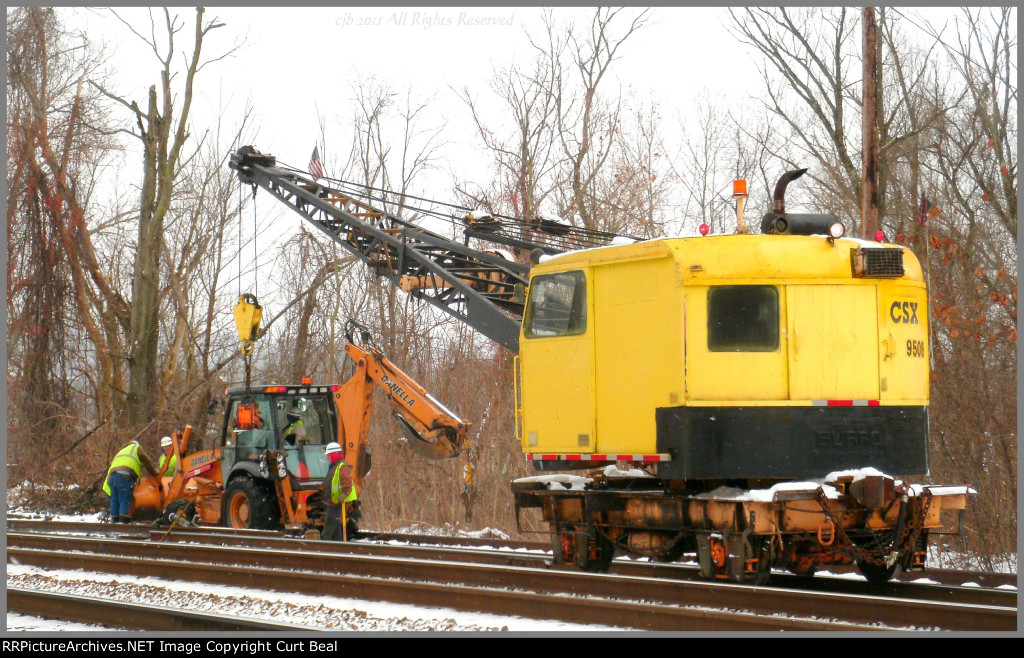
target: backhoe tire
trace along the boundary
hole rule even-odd
[[[276,530],[280,528],[280,512],[275,491],[264,483],[258,483],[248,476],[241,476],[233,479],[229,482],[222,505],[222,522],[225,527],[243,529]]]

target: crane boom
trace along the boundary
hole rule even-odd
[[[527,284],[529,267],[498,255],[473,249],[371,206],[340,191],[313,181],[293,171],[278,167],[274,156],[260,153],[247,145],[231,156],[229,166],[237,172],[241,181],[265,189],[342,247],[400,288],[455,317],[494,341],[517,353],[523,304],[515,288]]]

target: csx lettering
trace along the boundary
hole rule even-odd
[[[894,301],[890,308],[890,317],[893,323],[914,324],[919,324],[917,313],[918,303],[906,301]]]

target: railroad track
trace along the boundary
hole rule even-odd
[[[122,525],[97,522],[68,522],[16,517],[8,519],[7,526],[9,530],[66,534],[98,534],[108,536],[122,536],[149,537],[155,540],[217,542],[225,545],[278,547],[284,550],[293,550],[303,544],[288,544],[287,541],[302,541],[284,537],[280,532],[232,529],[219,527],[177,528],[170,533],[145,524]],[[944,585],[967,590],[1017,586],[1017,575],[1008,573],[961,571],[945,569],[929,569],[921,572],[901,573],[893,582],[881,587],[869,584],[861,579],[850,580],[819,575],[811,578],[776,571],[772,576],[771,585],[789,588],[867,594],[916,597],[911,592],[923,591],[920,586],[907,587],[908,584]],[[543,542],[488,538],[376,532],[361,532],[356,541],[342,545],[350,548],[336,550],[357,550],[364,544],[488,548],[530,560],[523,553],[532,554],[534,563],[550,560],[550,543]],[[699,578],[696,564],[684,562],[669,564],[619,559],[614,561],[612,571],[616,573],[695,580]],[[855,566],[829,566],[829,572],[839,575],[858,572]]]
[[[109,628],[128,630],[205,632],[210,631],[276,631],[323,630],[295,625],[286,625],[258,620],[170,608],[165,606],[146,605],[78,595],[34,590],[9,586],[6,591],[8,610],[31,616],[100,625]]]
[[[103,536],[59,535],[25,531],[26,524],[15,523],[17,530],[8,534],[8,561],[46,568],[71,568],[139,576],[150,576],[318,595],[329,595],[584,623],[597,623],[651,630],[872,630],[912,628],[985,631],[1016,630],[1016,592],[901,584],[901,596],[838,591],[795,590],[781,587],[753,588],[740,585],[692,580],[692,568],[617,561],[614,575],[597,575],[548,568],[544,554],[360,542],[341,544],[282,538],[274,533],[175,531],[161,541],[166,532],[151,532],[143,527],[118,528],[110,534],[79,527],[81,533],[95,532]],[[866,584],[836,581],[845,586]]]

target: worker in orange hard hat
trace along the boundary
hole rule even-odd
[[[344,460],[343,450],[339,443],[332,442],[327,445],[325,453],[331,463],[324,481],[321,497],[324,507],[324,525],[321,538],[330,541],[337,541],[352,537],[357,530],[356,523],[358,516],[358,501],[351,468]],[[343,530],[342,515],[344,511],[345,517],[345,527]]]

